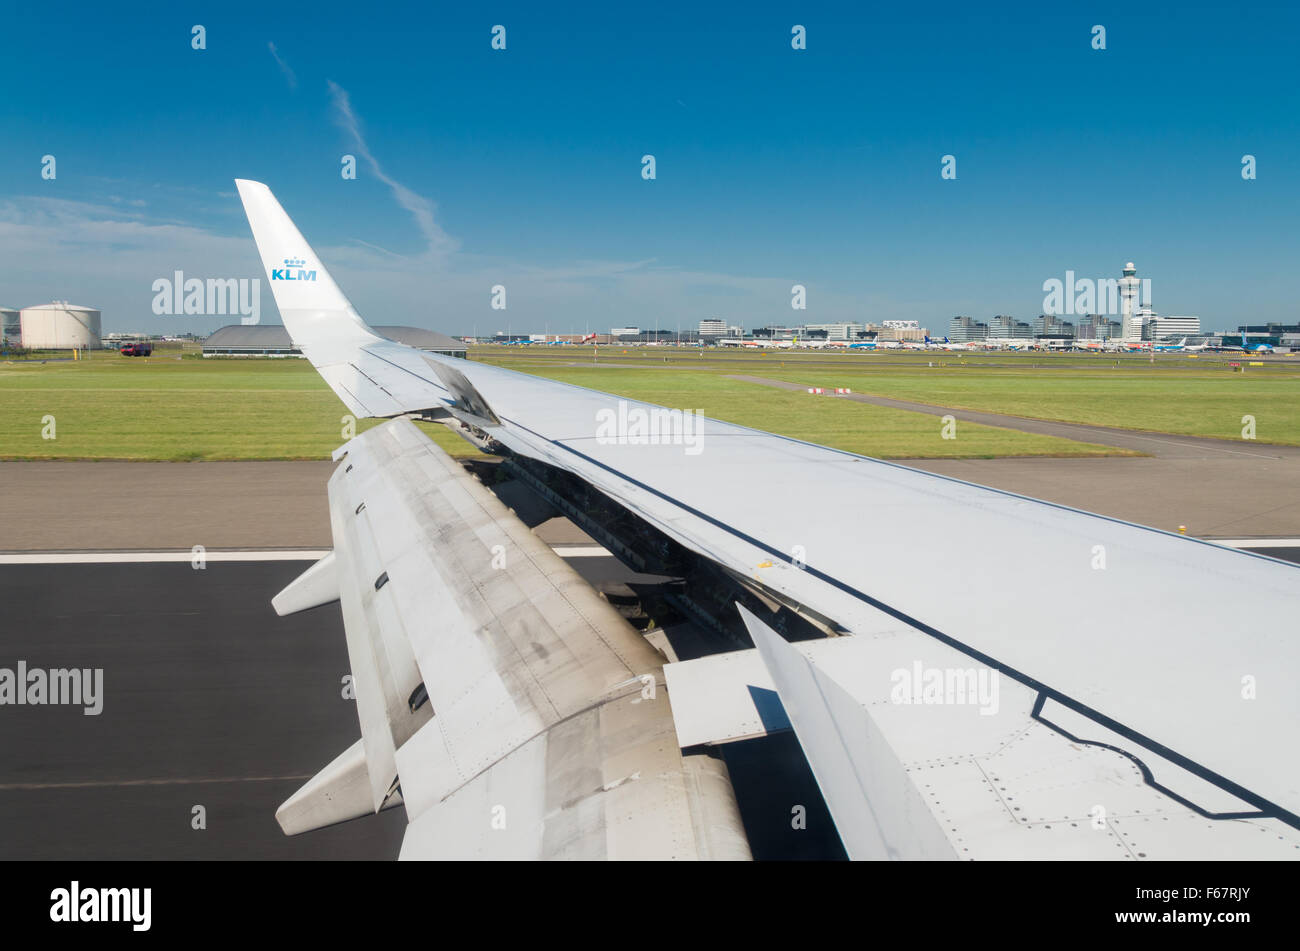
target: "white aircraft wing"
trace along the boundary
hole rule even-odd
[[[869,644],[885,629],[902,654],[881,655],[849,675],[823,667],[841,685],[880,704],[877,682],[917,663],[997,673],[1006,691],[1028,699],[1018,727],[1061,741],[1058,775],[1032,779],[1044,792],[1037,820],[1087,821],[1092,814],[1070,791],[1093,788],[1100,749],[1128,763],[1122,784],[1154,795],[1147,808],[1220,831],[1247,827],[1256,838],[1300,846],[1300,762],[1290,754],[1300,739],[1300,693],[1289,687],[1300,666],[1296,619],[1300,569],[1286,563],[768,433],[657,407],[474,362],[421,353],[377,338],[362,323],[264,185],[238,183],[288,331],[344,402],[359,415],[450,414],[500,450],[569,473],[673,540],[772,598],[851,636],[831,640]],[[941,804],[973,823],[982,822],[973,802],[1003,791],[979,764],[987,735],[965,745],[940,744],[955,773],[968,771],[971,779]],[[970,856],[1041,854],[1015,836],[993,836]],[[898,704],[884,691],[900,738],[927,717],[925,705]],[[1203,839],[1172,837],[1154,851],[1166,858],[1217,852]],[[285,257],[317,278],[290,284],[273,273]],[[900,741],[897,757],[915,783],[917,750]],[[1030,822],[1010,788],[1002,802],[1012,822]],[[940,825],[952,845],[970,832],[946,814]],[[1235,834],[1213,837],[1232,854],[1249,854]],[[1125,846],[1108,855],[1153,854]],[[1163,781],[1156,770],[1176,771],[1177,780]]]

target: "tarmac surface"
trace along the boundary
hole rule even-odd
[[[399,853],[406,817],[401,808],[291,838],[282,834],[273,816],[278,805],[359,736],[354,704],[342,694],[348,661],[341,617],[335,604],[280,619],[268,606],[271,596],[311,563],[304,561],[211,562],[201,571],[186,563],[0,564],[0,593],[7,621],[0,629],[0,668],[102,668],[102,711],[86,717],[81,706],[4,706],[0,714],[0,859],[392,859]],[[723,748],[756,855],[820,859],[843,857],[828,814],[794,737],[783,733]],[[569,561],[592,584],[626,582],[631,575],[611,557],[585,554]],[[808,830],[795,833],[788,822],[790,802],[807,804]],[[1300,545],[1260,549],[1267,555],[1300,563]],[[195,828],[195,806],[202,806],[205,828]]]
[[[406,821],[401,809],[294,838],[283,836],[273,816],[279,804],[359,736],[355,704],[343,697],[342,679],[350,670],[340,614],[334,604],[281,619],[272,612],[269,599],[309,563],[307,562],[210,563],[202,571],[183,564],[6,565],[0,568],[0,595],[5,621],[0,633],[0,668],[103,668],[103,706],[98,716],[85,716],[82,706],[3,706],[0,716],[0,859],[388,859],[397,856]],[[194,829],[196,805],[203,807],[206,829]]]
[[[326,484],[336,465],[332,462],[217,462],[169,463],[144,462],[0,461],[0,551],[189,549],[198,544],[210,549],[318,548],[331,546]]]
[[[83,705],[3,706],[0,715],[0,859],[81,860],[134,859],[394,859],[399,853],[407,817],[402,807],[290,838],[283,835],[274,819],[276,807],[359,736],[356,711],[342,689],[349,662],[337,604],[280,619],[270,608],[270,598],[312,562],[310,561],[209,562],[202,571],[183,563],[0,564],[0,593],[7,621],[0,630],[0,667],[103,669],[101,713],[87,717]],[[797,742],[787,734],[734,743],[724,751],[756,857],[843,859],[838,837]],[[592,546],[565,545],[575,569],[594,586],[654,579],[629,572],[609,554],[594,555]],[[793,801],[807,806],[807,830],[792,830],[788,812]],[[548,533],[574,539],[576,529],[554,524]],[[195,828],[195,807],[202,807],[203,828]]]
[[[273,820],[276,806],[358,737],[356,711],[342,691],[349,664],[340,615],[334,604],[282,619],[270,609],[270,598],[311,563],[264,551],[248,556],[259,561],[209,559],[203,571],[188,562],[20,563],[26,555],[0,555],[0,668],[103,668],[103,713],[85,717],[80,706],[4,706],[0,715],[0,859],[194,858],[199,859],[390,859],[397,856],[406,821],[402,808],[289,839]],[[334,463],[56,463],[0,463],[0,552],[123,552],[186,552],[196,543],[235,560],[255,549],[327,549],[331,546],[325,488]],[[1235,538],[1248,548],[1251,536],[1300,536],[1296,449],[1234,444],[1172,436],[1147,458],[923,460],[907,464],[1168,529],[1186,523],[1191,533]],[[725,751],[750,829],[787,829],[788,801],[805,801],[824,834],[762,844],[786,857],[833,858],[839,846],[797,745],[788,736],[763,738]],[[594,585],[621,584],[636,578],[571,523],[520,497],[508,503]],[[1258,548],[1272,557],[1300,562],[1300,542]],[[772,763],[785,762],[784,787],[773,782]],[[1068,437],[1106,441],[1093,432]]]

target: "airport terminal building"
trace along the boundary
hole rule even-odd
[[[293,344],[285,327],[281,325],[230,325],[213,332],[203,343],[203,357],[262,357],[267,358],[302,357],[301,351]],[[424,351],[462,358],[466,357],[466,345],[460,341],[435,331],[405,326],[378,326],[370,329],[384,338]]]

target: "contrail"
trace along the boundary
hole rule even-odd
[[[370,150],[361,132],[359,121],[351,106],[348,92],[333,81],[327,82],[339,124],[349,133],[359,154],[364,158],[372,173],[390,188],[397,203],[410,212],[428,243],[428,252],[431,257],[438,257],[456,249],[458,243],[443,231],[434,219],[435,206],[433,202],[414,192],[385,173]]]
[[[268,48],[271,54],[279,66],[287,81],[291,90],[296,90],[297,86],[297,81],[295,73],[281,57],[274,43],[268,41]]]

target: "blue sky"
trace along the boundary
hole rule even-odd
[[[1300,183],[1295,6],[1080,4],[1059,9],[1007,3],[984,7],[658,4],[552,11],[533,3],[457,11],[356,4],[167,4],[71,13],[29,4],[5,14],[6,64],[0,119],[0,305],[22,306],[58,298],[102,308],[106,330],[208,331],[229,319],[153,316],[151,282],[168,276],[264,278],[231,180],[239,176],[267,181],[367,320],[465,332],[607,329],[624,325],[686,327],[709,315],[743,323],[908,318],[942,332],[952,314],[1036,316],[1048,278],[1116,276],[1124,260],[1135,260],[1161,314],[1199,314],[1209,329],[1299,317],[1294,286]],[[808,311],[790,310],[790,284],[808,286]],[[360,157],[357,181],[339,176],[344,153]],[[507,286],[507,311],[490,310],[490,288]],[[656,155],[657,180],[641,180],[642,154]],[[191,50],[191,25],[206,26],[207,50]],[[807,27],[807,50],[790,49],[793,24]],[[492,25],[506,26],[507,50],[490,49]],[[1242,180],[1242,155],[1256,155],[1258,179]],[[940,179],[942,155],[956,156],[957,179]],[[41,179],[41,156],[56,156],[57,179]],[[1106,50],[1091,49],[1092,25],[1106,27]],[[263,321],[279,320],[264,286]]]

